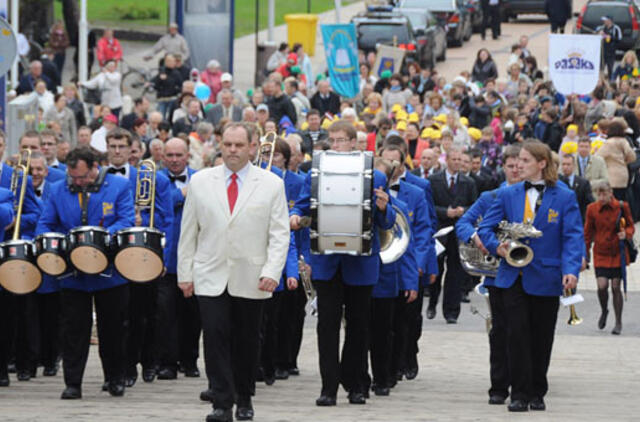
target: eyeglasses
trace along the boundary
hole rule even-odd
[[[328,138],[329,145],[330,144],[344,144],[349,142],[350,140],[347,138]]]

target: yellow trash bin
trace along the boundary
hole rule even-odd
[[[316,28],[317,26],[318,16],[313,14],[288,14],[283,17],[288,27],[288,42],[291,46],[295,43],[302,43],[305,52],[310,56],[314,56],[315,50]]]

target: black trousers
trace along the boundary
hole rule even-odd
[[[565,30],[566,22],[557,22],[551,21],[551,33],[559,33],[564,34]]]
[[[543,398],[548,390],[547,373],[550,360],[559,305],[559,297],[551,296],[535,296],[527,294],[524,290],[520,278],[509,289],[496,289],[498,294],[496,299],[503,303],[506,317],[508,358],[512,386],[511,391],[511,400],[530,400],[534,398]]]
[[[51,368],[55,366],[60,353],[60,340],[59,336],[60,330],[60,292],[54,292],[43,294],[37,294],[39,330],[40,362],[47,368]]]
[[[153,369],[156,365],[155,336],[156,322],[157,282],[153,281],[146,283],[129,283],[129,296],[128,331],[126,341],[126,352],[127,364],[126,368],[127,376],[134,376],[138,373],[136,367],[139,362],[144,369]]]
[[[373,383],[379,387],[390,387],[392,378],[395,374],[391,373],[392,346],[393,342],[394,310],[396,306],[396,298],[372,298],[371,305],[370,332],[371,332],[370,347],[371,370],[373,377]]]
[[[429,285],[430,292],[429,301],[429,307],[435,309],[441,289],[443,291],[443,314],[445,318],[452,318],[457,319],[460,313],[461,293],[461,286],[466,278],[469,277],[462,268],[460,261],[458,249],[458,240],[454,233],[452,232],[447,235],[444,245],[446,249],[438,258],[439,273],[434,283]],[[442,282],[445,265],[446,260],[446,274],[444,277],[444,287],[442,287]]]
[[[99,352],[106,381],[117,382],[123,382],[125,373],[125,359],[124,346],[128,308],[129,289],[127,284],[94,292],[87,292],[69,289],[63,289],[61,293],[61,305],[63,341],[62,342],[64,379],[67,386],[80,386],[88,357],[92,323],[92,304],[94,300],[97,319],[97,325],[99,340]]]
[[[365,392],[362,376],[362,371],[366,364],[369,335],[368,337],[371,292],[374,286],[354,286],[345,284],[342,279],[340,267],[330,281],[314,281],[314,285],[317,292],[318,314],[317,330],[320,371],[322,382],[321,394],[336,397],[339,383],[349,392]],[[341,358],[339,357],[340,329],[343,312],[346,320],[345,337]]]
[[[195,367],[199,354],[199,345],[201,329],[201,324],[198,300],[194,297],[184,298],[182,291],[178,288],[176,274],[167,274],[157,281],[157,319],[156,323],[157,359],[160,367],[177,370],[179,361],[188,367]]]
[[[263,371],[265,377],[274,377],[276,366],[276,362],[280,352],[284,349],[278,340],[280,330],[285,329],[279,325],[280,321],[280,315],[282,300],[284,292],[274,292],[271,298],[265,300],[262,318],[260,352],[260,360]]]
[[[491,310],[492,327],[489,333],[490,357],[490,376],[491,386],[489,390],[489,395],[497,395],[507,398],[509,394],[510,379],[509,370],[507,339],[507,318],[503,301],[502,301],[500,288],[490,286],[488,287]]]
[[[422,310],[424,295],[424,289],[421,278],[421,284],[418,291],[418,296],[416,300],[408,304],[405,303],[405,315],[407,327],[406,333],[407,337],[405,345],[405,355],[404,368],[407,369],[418,368],[418,362],[417,358],[419,351],[418,343],[422,333],[422,322],[423,324]],[[427,284],[428,275],[425,275],[424,278]]]
[[[613,72],[616,59],[615,54],[615,49],[613,52],[608,54],[606,52],[603,56],[603,60],[606,68],[607,70],[607,75],[610,81],[613,75]],[[614,188],[614,192],[615,194],[615,190]]]
[[[483,19],[481,32],[481,36],[484,40],[486,28],[490,27],[491,29],[493,38],[500,36],[501,30],[500,26],[501,24],[499,6],[489,6],[483,10]]]
[[[38,310],[38,296],[35,292],[24,295],[17,295],[13,297],[16,312],[15,343],[16,371],[35,372],[38,364],[40,349],[40,334]]]
[[[302,339],[305,315],[305,306],[307,301],[303,286],[301,284],[294,290],[286,290],[282,292],[282,301],[280,308],[278,327],[279,327],[278,342],[280,346],[278,355],[276,361],[276,367],[280,369],[286,369],[297,368],[297,358],[300,350]]]
[[[0,290],[0,376],[6,376],[8,373],[9,351],[10,345],[10,324],[9,320],[11,299],[12,299],[12,295],[5,290]]]
[[[260,329],[264,300],[254,300],[230,296],[226,290],[219,296],[197,296],[203,329],[205,367],[210,387],[213,392],[213,408],[230,409],[236,400],[240,403],[245,400],[249,400],[255,392],[255,378],[259,356]]]

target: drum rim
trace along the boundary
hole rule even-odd
[[[165,234],[161,231],[155,228],[147,227],[131,227],[129,228],[121,229],[116,232],[115,235],[117,236],[122,234],[133,233],[149,232],[156,233],[161,235]]]
[[[109,235],[109,231],[103,227],[97,226],[79,226],[69,230],[69,234],[73,234],[78,232],[95,231],[102,232]]]
[[[25,239],[10,239],[12,240],[7,240],[0,243],[0,247],[15,245],[21,245],[28,244],[32,245],[35,243],[31,240]]]
[[[34,240],[35,241],[46,238],[55,238],[66,239],[66,235],[62,233],[58,232],[46,232],[48,233],[43,233],[35,237]]]

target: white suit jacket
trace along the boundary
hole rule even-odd
[[[227,288],[230,295],[251,299],[265,299],[271,297],[271,293],[258,290],[258,284],[260,277],[268,277],[279,282],[286,261],[290,235],[288,211],[283,181],[272,173],[251,165],[241,188],[232,214],[230,214],[223,165],[196,172],[191,178],[183,211],[178,249],[178,281],[183,282],[193,281],[195,294],[203,296],[219,296]]]

